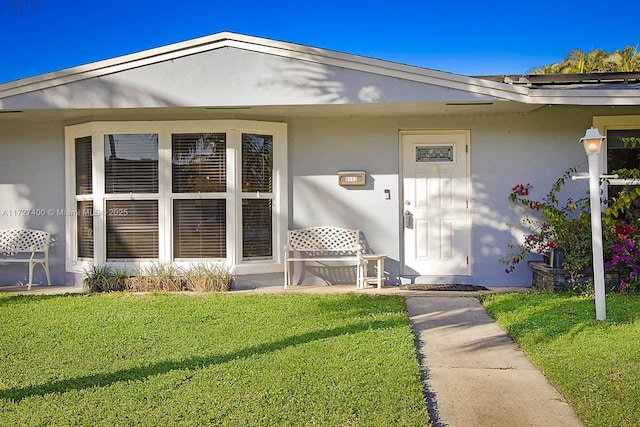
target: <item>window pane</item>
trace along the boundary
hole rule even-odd
[[[91,137],[75,138],[75,155],[76,195],[92,194],[92,142]]]
[[[176,199],[173,204],[174,258],[226,258],[226,200],[188,200]]]
[[[263,192],[272,193],[273,152],[273,136],[267,135],[242,134],[242,182],[243,192]]]
[[[77,212],[77,240],[78,244],[77,253],[78,258],[93,258],[93,244],[94,240],[93,227],[93,201],[78,201],[76,206]]]
[[[214,134],[172,134],[172,175],[173,181],[172,188],[174,193],[205,192],[226,192],[226,134],[222,133]]]
[[[158,134],[109,134],[104,136],[105,150],[105,193],[158,193]]]
[[[107,259],[125,259],[158,258],[159,247],[158,238],[158,202],[154,200],[106,200],[107,249]]]
[[[640,130],[611,130],[607,132],[607,170],[610,172],[615,170],[624,168],[633,169],[640,169],[640,146],[636,147],[637,148],[626,147],[623,139],[633,137],[640,138]]]
[[[244,199],[242,205],[243,247],[243,259],[268,259],[272,258],[272,201],[269,199]]]

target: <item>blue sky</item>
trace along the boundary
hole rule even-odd
[[[21,0],[17,9],[12,0],[0,0],[0,82],[5,82],[178,42],[223,31],[228,31],[329,49],[467,75],[502,74],[525,74],[529,68],[559,61],[572,48],[587,50],[594,48],[610,50],[640,43],[640,1],[628,0],[616,3],[616,12],[604,12],[602,2],[583,0],[521,2],[515,1],[414,0],[380,1],[321,0],[291,1],[213,0]]]

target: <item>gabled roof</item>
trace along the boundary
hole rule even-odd
[[[381,105],[468,105],[519,104],[520,112],[547,104],[639,105],[640,91],[637,87],[580,88],[572,87],[539,87],[465,76],[307,46],[226,32],[216,34],[128,55],[5,83],[0,85],[0,110],[57,109],[100,109],[123,108],[269,106],[376,104]]]
[[[312,47],[226,32],[225,32],[106,60],[18,80],[0,85],[0,100],[88,80],[100,78],[200,54],[228,48],[263,54],[286,59],[363,73],[410,82],[455,90],[486,97],[511,100],[527,93],[525,89],[465,76],[391,62]]]

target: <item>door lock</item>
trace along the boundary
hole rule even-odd
[[[413,229],[413,216],[411,212],[407,210],[406,210],[404,214],[404,227],[408,229]]]

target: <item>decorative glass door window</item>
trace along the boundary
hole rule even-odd
[[[417,146],[416,149],[416,162],[453,162],[453,146]]]

